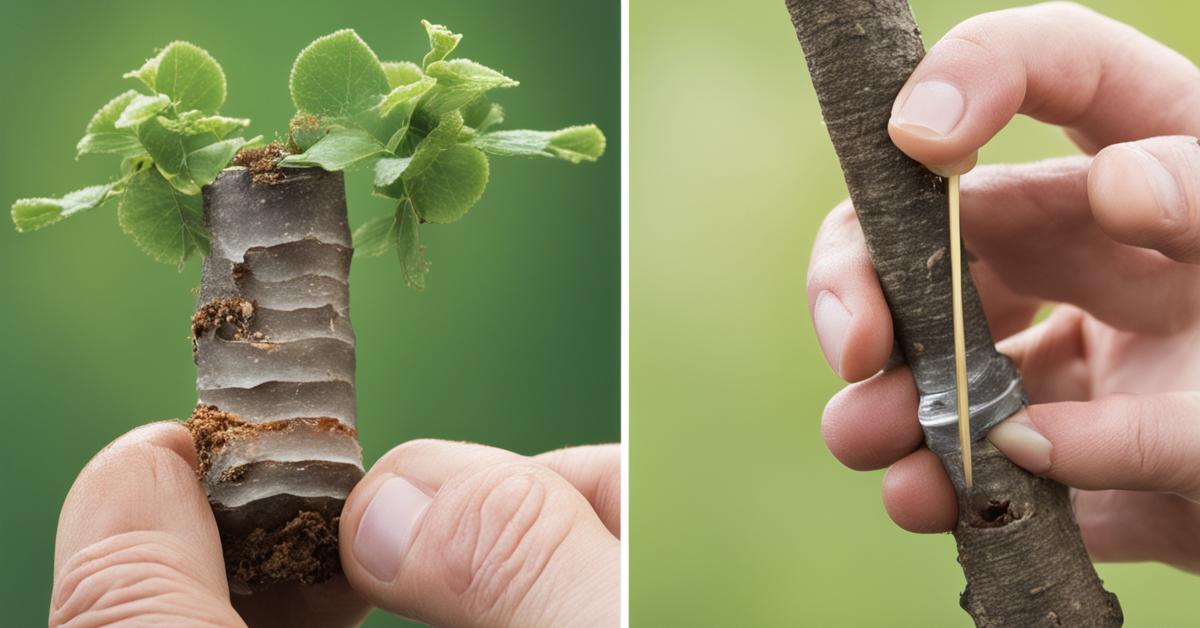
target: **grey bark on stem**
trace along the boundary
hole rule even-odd
[[[340,571],[337,555],[337,521],[346,496],[363,474],[361,451],[356,434],[355,339],[349,316],[349,273],[352,250],[342,173],[311,169],[288,169],[277,182],[256,182],[247,170],[229,169],[204,190],[205,221],[211,237],[211,251],[202,268],[199,316],[233,310],[206,328],[194,323],[199,409],[219,411],[223,421],[207,431],[201,447],[202,479],[218,522],[232,591],[241,594],[282,582],[320,583]]]
[[[818,100],[893,320],[897,342],[911,370],[921,398],[920,418],[928,446],[937,454],[956,488],[959,517],[954,533],[967,586],[959,601],[978,626],[1120,626],[1124,620],[1117,597],[1105,590],[1087,554],[1072,512],[1066,486],[1027,474],[983,440],[988,428],[1017,411],[1026,402],[1018,374],[1009,360],[996,351],[977,292],[965,267],[963,282],[973,444],[974,486],[966,490],[954,424],[954,376],[948,210],[945,181],[903,154],[890,140],[887,127],[894,98],[925,53],[919,31],[906,0],[786,0]]]

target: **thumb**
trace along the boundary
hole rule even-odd
[[[1195,183],[1200,174],[1200,145],[1194,136],[1163,136],[1108,146],[1097,154],[1089,171],[1088,184],[1089,199],[1096,221],[1103,230],[1118,241],[1136,246],[1156,249],[1179,262],[1200,263],[1200,187]]]
[[[516,454],[478,445],[425,440],[399,445],[378,461],[347,499],[341,522],[341,554],[344,570],[352,586],[370,602],[391,612],[437,625],[472,626],[617,626],[619,609],[619,542],[606,528],[588,502],[569,482],[537,462]]]
[[[1194,499],[1200,498],[1200,396],[1192,392],[1140,396],[1122,395],[1086,402],[1063,402],[1030,406],[995,427],[988,435],[988,440],[1014,462],[1033,473],[1051,478],[1071,487],[1088,490],[1116,489],[1170,492]]]

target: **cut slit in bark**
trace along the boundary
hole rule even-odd
[[[364,473],[356,431],[355,341],[349,317],[348,280],[352,253],[342,174],[315,169],[291,169],[280,180],[264,180],[249,170],[226,170],[204,192],[205,220],[212,240],[202,273],[199,310],[193,320],[199,405],[189,424],[199,452],[201,477],[218,523],[232,592],[244,593],[282,582],[320,583],[338,573],[337,525],[344,499]]]
[[[996,350],[977,294],[965,265],[963,283],[975,477],[973,490],[965,489],[954,421],[954,379],[949,256],[945,254],[949,238],[945,182],[893,146],[886,129],[894,99],[925,53],[919,31],[905,0],[787,0],[786,4],[805,54],[814,87],[882,288],[892,314],[897,343],[912,372],[921,398],[919,413],[927,444],[940,458],[956,489],[959,519],[954,532],[967,585],[959,601],[978,626],[1119,626],[1124,619],[1117,598],[1103,588],[1083,545],[1064,486],[1024,472],[983,439],[989,429],[1026,403],[1016,368]]]

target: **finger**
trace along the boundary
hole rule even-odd
[[[910,368],[903,366],[883,372],[865,381],[848,386],[834,396],[826,406],[823,414],[821,428],[825,444],[833,455],[846,466],[856,470],[872,470],[887,467],[916,450],[923,443],[923,434],[917,419],[918,397]]]
[[[605,527],[587,500],[561,476],[529,458],[479,445],[438,441],[414,441],[397,447],[378,461],[347,499],[341,524],[341,554],[345,572],[352,586],[374,604],[388,611],[437,625],[498,626],[617,625],[619,610],[619,542]]]
[[[931,49],[897,96],[888,130],[897,146],[917,161],[934,166],[956,164],[978,150],[1018,113],[1069,128],[1071,137],[1090,153],[1108,144],[1152,136],[1200,132],[1200,73],[1189,60],[1128,26],[1072,3],[1055,2],[979,15],[955,27]]]
[[[208,622],[219,625],[235,625],[241,622],[230,605],[218,532],[208,503],[194,473],[196,459],[189,433],[177,423],[154,423],[124,435],[94,457],[77,478],[67,496],[60,515],[55,549],[54,580],[50,625],[103,625],[138,620],[169,624]]]
[[[888,468],[883,481],[882,494],[885,509],[896,524],[905,530],[918,533],[934,533],[952,531],[957,521],[957,499],[952,485],[936,455],[929,450],[922,448],[903,458]]]
[[[1089,402],[1067,402],[1032,405],[992,429],[987,438],[1015,463],[1034,473],[1048,477],[1073,487],[1088,490],[1116,489],[1173,492],[1193,499],[1200,498],[1200,393],[1167,393],[1155,395],[1126,395],[1109,397]]]
[[[1137,246],[1155,249],[1180,262],[1200,263],[1200,171],[1200,144],[1193,136],[1170,136],[1153,138],[1109,146],[1102,150],[1095,159],[1088,176],[1088,194],[1096,221],[1105,232],[1118,241]]]
[[[1192,322],[1200,311],[1199,268],[1170,260],[1158,252],[1117,241],[1098,224],[1089,201],[1088,184],[1090,159],[1070,158],[1028,164],[979,168],[963,179],[963,228],[966,244],[1001,284],[1029,300],[1073,303],[1112,326],[1133,331],[1159,333],[1174,331]],[[985,306],[992,297],[980,282]]]
[[[807,293],[810,312],[819,343],[828,363],[846,381],[859,381],[882,369],[892,351],[893,342],[891,317],[869,257],[865,240],[849,201],[842,203],[828,215],[818,233],[810,261],[807,284]]]
[[[1200,504],[1176,495],[1149,492],[1112,490],[1108,491],[1076,491],[1074,495],[1074,510],[1086,547],[1095,562],[1131,562],[1154,561],[1172,565],[1196,573],[1200,572],[1200,540],[1195,533],[1196,524],[1200,521]]]
[[[998,343],[997,348],[1014,362],[1021,374],[1026,393],[1032,402],[1039,403],[1086,400],[1090,398],[1093,387],[1092,369],[1089,363],[1084,334],[1085,314],[1076,307],[1063,305],[1055,308],[1047,319],[1020,333]]]
[[[569,482],[586,498],[603,523],[614,536],[620,538],[621,492],[621,446],[616,444],[570,447],[533,456],[534,460],[550,468]]]
[[[807,290],[811,314],[820,345],[831,367],[845,380],[855,382],[871,376],[884,367],[893,349],[892,320],[868,252],[865,239],[849,202],[843,202],[829,214],[818,233],[810,261]],[[985,263],[973,274],[989,321],[1000,334],[1012,333],[1026,326],[1036,311],[1038,301],[1013,293]]]

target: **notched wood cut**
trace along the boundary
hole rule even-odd
[[[193,351],[196,347],[194,340],[212,331],[225,340],[263,340],[263,334],[250,332],[256,309],[255,302],[243,298],[230,296],[214,299],[200,306],[192,317]]]

